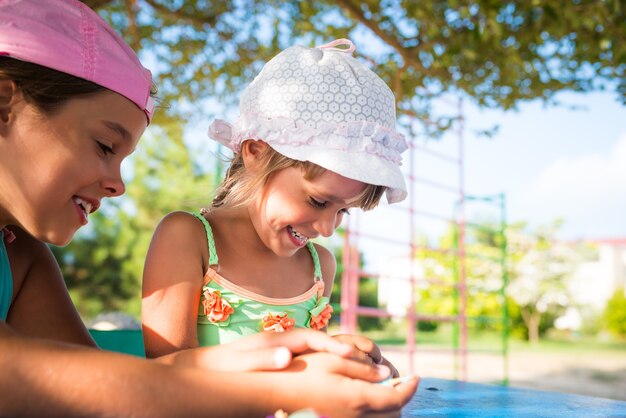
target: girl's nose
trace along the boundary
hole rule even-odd
[[[326,214],[318,219],[315,224],[315,228],[319,234],[325,237],[331,237],[338,226],[341,220],[342,219],[336,215],[338,214],[334,213]]]
[[[106,195],[112,197],[123,195],[125,192],[125,185],[121,177],[121,172],[120,174],[119,169],[114,175],[107,177],[103,179],[101,184],[102,188],[106,190]]]

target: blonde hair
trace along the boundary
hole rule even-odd
[[[256,176],[251,175],[249,171],[245,169],[243,158],[241,152],[236,153],[231,162],[224,179],[216,191],[216,195],[211,204],[211,208],[226,207],[238,207],[246,205],[255,198],[273,173],[291,167],[300,168],[303,172],[304,180],[311,181],[327,169],[308,161],[300,161],[289,158],[279,153],[269,146],[262,151],[259,157],[261,164]],[[365,211],[370,210],[377,206],[387,186],[372,185],[368,184],[364,191],[356,199],[356,204]]]

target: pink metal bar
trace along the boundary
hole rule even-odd
[[[410,147],[421,152],[451,163],[455,164],[459,164],[459,160],[458,157],[450,156],[430,149],[416,144],[411,144]]]
[[[356,312],[360,315],[370,317],[386,317],[384,318],[392,317],[396,317],[400,315],[395,315],[390,313],[384,309],[371,307],[356,306]]]
[[[411,175],[408,175],[409,180],[429,185],[431,187],[447,191],[454,194],[458,193],[459,190],[452,186],[434,181],[419,177]]]
[[[351,228],[349,222],[346,222],[342,259],[342,263],[344,267],[342,274],[341,293],[340,301],[341,305],[340,328],[342,334],[350,333],[349,324],[350,322],[349,317],[351,314],[351,310],[349,293],[350,285],[350,246]]]
[[[409,231],[411,263],[410,284],[411,294],[409,306],[408,319],[409,328],[407,334],[407,344],[409,359],[409,371],[412,375],[415,369],[414,360],[416,333],[417,329],[416,314],[416,308],[415,281],[416,279],[414,275],[415,267],[416,239],[415,234],[415,216],[412,215],[415,213],[415,199],[411,197],[409,200],[409,212],[411,216],[409,218]],[[410,173],[414,173],[416,165],[416,156],[413,148],[410,154]],[[410,184],[409,191],[412,197],[415,195],[415,182],[409,178]],[[410,143],[415,143],[414,138]]]

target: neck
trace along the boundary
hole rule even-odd
[[[213,216],[209,215],[209,222],[212,218],[217,222],[214,228],[219,230],[226,235],[221,239],[229,239],[232,237],[237,237],[236,239],[239,244],[245,243],[251,250],[259,252],[272,252],[265,245],[259,236],[251,220],[248,206],[232,208],[220,208],[212,211]],[[227,230],[221,230],[220,225],[228,225]]]

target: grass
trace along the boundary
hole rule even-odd
[[[593,336],[578,336],[556,335],[552,334],[542,338],[538,344],[532,344],[527,341],[512,337],[508,339],[508,351],[553,352],[590,355],[595,354],[622,355],[626,354],[626,341],[613,338]],[[417,345],[426,348],[442,349],[454,347],[454,328],[449,324],[443,324],[434,332],[417,331],[415,340]],[[379,345],[388,346],[401,346],[406,344],[406,328],[401,324],[386,323],[382,329],[365,331],[360,331],[359,333],[373,340]],[[483,331],[469,330],[468,335],[468,350],[473,351],[491,351],[503,349],[503,334],[492,331]],[[332,328],[328,333],[333,334]]]

